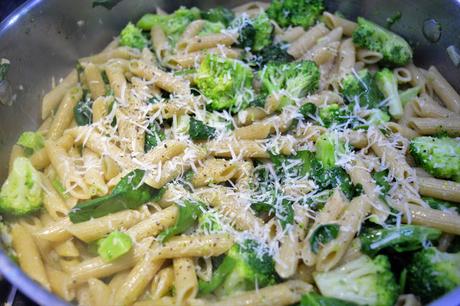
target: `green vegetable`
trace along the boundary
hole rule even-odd
[[[340,229],[340,225],[336,224],[322,224],[315,229],[311,237],[310,238],[309,242],[313,253],[317,254],[318,251],[320,246],[326,244],[334,239],[338,236]]]
[[[84,93],[82,99],[75,105],[74,110],[74,118],[77,124],[80,126],[88,125],[92,123],[92,105],[93,101],[90,99],[90,95],[88,93]]]
[[[181,205],[178,204],[178,210],[179,208],[178,216],[174,225],[168,228],[162,232],[157,237],[159,241],[164,242],[173,236],[181,234],[195,224],[198,219],[202,214],[204,204],[200,202],[188,200],[185,200],[183,204]]]
[[[44,147],[44,139],[42,135],[38,132],[32,132],[26,131],[28,132],[23,132],[20,136],[17,142],[17,144],[21,146],[25,149],[26,149],[26,152],[31,154],[39,150]]]
[[[438,178],[449,179],[460,182],[460,140],[457,138],[442,137],[438,138],[427,136],[422,137],[413,138],[410,144],[409,151],[414,158],[417,164],[421,166],[425,170],[432,175]]]
[[[72,223],[78,223],[86,221],[92,218],[98,218],[109,214],[128,209],[135,209],[149,201],[157,201],[163,195],[163,189],[157,190],[143,183],[142,180],[145,174],[143,170],[136,169],[122,178],[109,195],[108,195],[79,203],[69,212],[69,217]]]
[[[6,79],[6,76],[9,70],[10,66],[10,62],[6,60],[2,59],[0,61],[0,81],[2,81]]]
[[[377,85],[380,90],[388,101],[389,112],[393,118],[398,119],[402,118],[403,112],[403,107],[401,101],[399,97],[397,80],[392,71],[386,68],[376,73],[376,79]]]
[[[263,12],[253,18],[249,18],[246,16],[242,16],[236,19],[232,23],[232,28],[238,29],[238,37],[239,45],[243,48],[248,48],[255,52],[260,51],[266,47],[271,45],[273,36],[273,26],[271,22],[266,13]]]
[[[357,304],[350,302],[330,297],[323,296],[313,292],[302,295],[300,306],[357,306]]]
[[[198,218],[198,228],[204,232],[207,233],[211,233],[218,232],[222,230],[222,225],[219,218],[218,217],[215,212],[207,212],[203,214]]]
[[[350,103],[358,102],[360,106],[365,106],[369,108],[377,108],[384,98],[382,94],[378,88],[376,83],[375,78],[367,69],[363,69],[357,73],[353,73],[348,75],[342,80],[341,85],[342,88],[341,91],[347,101]]]
[[[296,26],[301,26],[306,29],[315,24],[325,8],[324,1],[320,0],[273,0],[270,6],[267,10],[267,13],[271,19],[274,19],[281,27]]]
[[[359,237],[361,241],[361,248],[364,253],[373,256],[383,249],[391,249],[399,253],[417,250],[423,247],[427,241],[432,241],[438,239],[442,233],[440,230],[423,226],[411,225],[402,225],[398,226],[391,226],[383,228],[367,228],[360,233]]]
[[[149,151],[158,145],[161,141],[165,140],[165,133],[164,133],[156,122],[151,122],[153,123],[150,123],[145,133],[144,146],[144,151],[147,152]]]
[[[226,256],[222,262],[214,272],[210,281],[199,280],[199,293],[204,295],[209,294],[213,292],[223,283],[225,279],[233,270],[237,264],[237,260],[230,256]]]
[[[325,133],[318,138],[315,145],[316,149],[316,157],[322,164],[326,168],[334,167],[337,159],[338,155],[342,155],[346,153],[345,145],[342,141],[338,139],[338,137],[333,134],[329,133]]]
[[[324,107],[320,108],[319,115],[322,125],[328,128],[334,125],[342,125],[348,122],[353,119],[351,112],[347,108],[341,107],[337,104],[331,104]]]
[[[93,8],[99,6],[105,7],[105,8],[110,10],[111,9],[123,0],[93,0],[92,6]]]
[[[272,62],[277,63],[284,63],[291,62],[295,59],[287,52],[287,46],[280,44],[275,44],[266,47],[255,53],[256,56],[251,56],[251,60],[255,66],[262,67],[268,63]]]
[[[388,172],[389,174],[388,168],[384,170],[372,173],[371,175],[377,185],[380,189],[380,192],[381,196],[385,197],[387,195],[391,188],[390,182],[388,180]]]
[[[192,117],[191,119],[190,117],[190,124],[188,132],[192,140],[208,140],[214,138],[215,133],[216,129],[205,124],[203,122]]]
[[[299,112],[302,114],[305,119],[310,119],[315,116],[316,116],[317,111],[317,107],[315,104],[311,103],[305,103],[299,108]]]
[[[63,199],[68,199],[69,197],[64,187],[58,179],[55,179],[51,181],[51,183],[55,190],[58,191],[58,192]]]
[[[443,211],[454,211],[458,213],[460,213],[460,209],[459,205],[454,203],[442,200],[429,197],[422,197],[422,198],[431,208]]]
[[[423,304],[428,303],[447,293],[460,285],[460,252],[451,254],[440,251],[433,247],[417,252],[408,267],[407,282],[408,290],[421,298]]]
[[[219,22],[212,22],[206,21],[203,27],[199,33],[197,34],[200,36],[206,35],[214,33],[220,33],[223,29],[224,31],[225,27],[223,23]]]
[[[402,15],[400,11],[397,11],[391,16],[386,19],[386,26],[389,28],[394,24],[401,19]]]
[[[372,259],[365,255],[354,260],[332,270],[325,272],[317,272],[313,274],[317,286],[322,294],[326,296],[340,299],[361,305],[378,306],[393,306],[399,294],[399,288],[391,271],[390,262],[386,256],[379,255]]]
[[[133,48],[142,49],[148,45],[148,41],[144,35],[143,36],[142,30],[134,25],[130,22],[129,22],[121,32],[120,35],[120,45],[125,46],[127,46]]]
[[[403,38],[396,34],[383,28],[376,24],[361,17],[358,17],[358,26],[354,31],[352,35],[354,43],[359,46],[373,51],[380,52],[383,56],[384,62],[399,66],[403,66],[409,63],[412,58],[412,50],[408,43]]]
[[[417,97],[421,90],[421,86],[417,86],[405,90],[401,92],[399,92],[399,96],[402,104],[404,108],[404,106],[415,98]]]
[[[23,216],[37,211],[42,207],[43,199],[43,193],[41,179],[39,172],[35,169],[29,159],[22,157],[17,157],[14,161],[12,170],[1,188],[0,195],[0,212],[10,215],[19,216]]]
[[[230,295],[241,291],[254,290],[256,287],[261,288],[275,284],[277,280],[273,258],[269,255],[267,250],[253,240],[246,240],[240,245],[234,245],[228,252],[227,256],[231,258],[235,261],[234,269],[229,273],[220,287],[216,292],[219,295]]]
[[[212,22],[219,22],[223,24],[225,26],[229,26],[231,22],[234,18],[235,17],[233,11],[229,9],[221,7],[216,7],[203,12],[201,12],[201,15],[202,19]]]
[[[117,231],[114,231],[106,237],[102,239],[98,242],[98,246],[97,253],[104,261],[109,262],[114,260],[120,257],[128,252],[132,247],[132,241],[129,235],[125,233]]]
[[[369,124],[372,125],[379,126],[385,123],[390,121],[391,117],[385,112],[379,109],[372,109],[370,115],[365,119],[367,119]]]
[[[150,31],[153,26],[158,26],[162,28],[169,40],[172,46],[174,46],[184,31],[188,24],[195,20],[200,19],[200,10],[196,8],[192,8],[188,9],[184,7],[181,7],[173,13],[168,15],[146,14],[137,22],[137,26],[143,30]]]
[[[276,63],[272,62],[267,65],[258,73],[262,83],[261,90],[262,94],[267,95],[274,93],[278,93],[282,92],[284,99],[280,104],[280,108],[292,102],[292,99],[298,99],[317,90],[319,86],[319,79],[320,75],[318,66],[314,62],[306,60],[288,63]]]
[[[195,82],[198,88],[208,101],[208,107],[213,110],[220,110],[227,109],[236,111],[242,107],[246,103],[251,99],[247,96],[252,94],[252,82],[253,78],[252,71],[248,66],[237,60],[223,58],[210,54],[205,57],[200,66],[195,77]]]

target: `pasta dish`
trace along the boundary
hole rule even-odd
[[[66,301],[80,305],[216,305],[359,305],[382,306],[427,304],[460,286],[460,96],[433,65],[425,69],[414,65],[411,44],[389,29],[361,17],[352,22],[339,13],[327,13],[323,1],[274,0],[270,3],[252,2],[231,9],[221,8],[202,9],[182,7],[168,14],[159,8],[136,22],[130,22],[102,52],[79,59],[74,69],[43,97],[40,128],[22,133],[11,151],[8,176],[0,191],[2,247],[30,278]]]

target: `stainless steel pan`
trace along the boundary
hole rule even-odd
[[[51,77],[62,78],[74,65],[77,58],[97,52],[105,46],[129,20],[136,20],[144,13],[150,11],[159,6],[169,12],[182,5],[204,8],[215,6],[233,6],[245,2],[240,0],[230,1],[208,1],[125,0],[110,11],[103,8],[91,8],[91,0],[29,0],[0,24],[0,58],[7,58],[12,62],[8,79],[16,99],[11,106],[0,105],[0,182],[5,178],[9,152],[21,131],[35,129],[39,123],[41,96],[51,87]],[[328,1],[328,11],[340,11],[350,18],[363,16],[382,24],[397,11],[401,12],[403,18],[391,28],[406,37],[415,47],[415,62],[423,67],[434,63],[457,90],[460,90],[460,70],[453,65],[446,52],[448,46],[455,45],[460,49],[460,2],[453,0],[362,0]],[[67,305],[31,280],[0,251],[0,271],[7,279],[40,305]],[[440,39],[435,43],[427,39],[423,33],[423,23],[431,18],[440,23],[442,30]],[[460,305],[460,288],[438,301],[432,305]]]

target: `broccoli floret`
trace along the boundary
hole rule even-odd
[[[302,296],[300,306],[357,306],[357,304],[330,297],[323,296],[313,292],[309,293]]]
[[[379,126],[385,123],[390,121],[391,117],[386,112],[379,109],[372,109],[369,116],[366,118],[369,124],[372,125]]]
[[[206,21],[203,27],[199,33],[197,34],[201,36],[210,34],[215,33],[219,33],[226,27],[220,22],[212,22]]]
[[[39,172],[35,169],[29,159],[22,157],[18,157],[14,161],[12,170],[3,185],[0,192],[0,211],[6,214],[18,216],[22,216],[37,211],[42,207],[43,193],[41,185],[42,185]]]
[[[261,288],[275,284],[277,279],[273,258],[269,255],[267,250],[263,249],[255,240],[246,240],[240,245],[234,245],[229,251],[227,255],[235,261],[235,266],[231,273],[226,277],[220,289],[218,289],[222,295],[229,295],[241,291],[254,290],[256,287]]]
[[[301,26],[305,28],[308,28],[314,24],[325,9],[324,0],[274,0],[266,11],[270,18],[275,20],[281,27],[296,26]]]
[[[375,181],[376,185],[379,186],[381,196],[385,197],[387,195],[391,188],[390,182],[388,180],[388,176],[389,172],[388,169],[386,169],[381,171],[375,172],[372,173],[372,177]]]
[[[201,13],[202,20],[203,19],[212,22],[219,22],[226,26],[227,26],[231,23],[235,16],[232,10],[230,10],[226,8],[220,7],[216,7],[218,8],[212,8],[208,10]]]
[[[358,26],[354,31],[352,35],[354,43],[359,46],[374,51],[380,52],[383,56],[383,60],[387,63],[399,66],[403,66],[409,63],[412,58],[412,50],[408,43],[403,38],[396,34],[383,28],[376,24],[361,17],[358,17]]]
[[[189,134],[192,140],[208,140],[214,138],[215,133],[216,129],[205,124],[201,121],[194,118],[190,118]]]
[[[154,26],[160,26],[165,33],[169,40],[172,45],[174,46],[184,31],[188,24],[195,20],[200,19],[200,10],[196,8],[192,8],[188,9],[184,7],[181,7],[173,13],[169,15],[146,14],[137,22],[137,26],[143,30],[150,30]]]
[[[376,256],[374,259],[364,255],[335,269],[327,272],[318,272],[313,274],[317,286],[323,295],[340,299],[356,303],[360,305],[379,306],[393,306],[396,301],[399,291],[398,286],[391,271],[390,263],[387,257],[383,255]]]
[[[341,107],[337,104],[331,104],[321,108],[319,112],[319,116],[323,125],[328,128],[334,125],[339,125],[347,123],[352,117],[352,113],[346,107]]]
[[[346,149],[344,143],[338,139],[335,135],[326,133],[317,139],[315,146],[316,148],[316,157],[322,164],[325,168],[329,168],[335,166],[336,160],[336,156],[340,154],[345,154]]]
[[[358,102],[360,106],[366,106],[369,108],[375,108],[379,106],[379,103],[383,100],[383,96],[376,84],[374,76],[366,69],[364,69],[355,74],[353,73],[348,75],[343,79],[341,83],[342,89],[341,91],[345,98],[349,103],[353,103]]]
[[[301,61],[288,63],[269,63],[258,73],[262,83],[261,90],[263,94],[268,95],[274,93],[282,93],[285,98],[279,106],[282,107],[290,103],[291,99],[295,99],[300,98],[317,90],[319,86],[319,82],[320,74],[318,66],[312,61],[305,60]]]
[[[203,95],[207,97],[209,108],[216,110],[229,109],[235,112],[242,107],[249,101],[252,94],[252,84],[253,76],[250,68],[241,62],[236,60],[223,58],[208,54],[202,62],[197,72],[195,79],[195,83]]]
[[[411,292],[419,296],[425,304],[445,294],[460,285],[460,252],[454,254],[442,252],[433,247],[431,247],[416,253],[408,267],[407,284]]]
[[[268,46],[272,43],[273,31],[273,26],[271,22],[266,13],[262,12],[254,18],[249,18],[246,16],[242,16],[234,20],[231,27],[238,31],[238,39],[239,45],[243,48],[248,48],[254,52],[260,51],[264,48]]]
[[[409,149],[417,164],[421,166],[425,170],[437,178],[450,179],[460,182],[460,140],[447,137],[436,138],[434,137],[425,136],[412,139]]]
[[[17,144],[24,148],[26,152],[26,153],[31,154],[39,150],[44,147],[44,139],[42,135],[38,132],[32,132],[26,131],[28,132],[23,132],[18,139]]]
[[[120,36],[120,45],[134,48],[141,49],[147,46],[148,41],[144,36],[141,29],[137,27],[131,23],[128,23],[125,28],[121,31]]]
[[[361,241],[361,248],[363,252],[371,256],[376,255],[381,249],[391,249],[399,253],[403,252],[412,251],[422,248],[427,241],[432,241],[438,239],[442,232],[437,229],[422,226],[412,225],[402,225],[398,226],[393,226],[382,228],[367,228],[360,233],[359,237]]]
[[[380,90],[388,101],[388,106],[390,115],[394,118],[397,119],[401,118],[403,114],[403,109],[401,101],[399,97],[397,80],[392,71],[386,68],[376,73],[376,79],[377,85]]]
[[[417,86],[405,90],[401,92],[399,92],[399,96],[402,104],[404,108],[404,106],[415,98],[417,97],[421,90],[421,86]]]
[[[252,59],[255,59],[255,66],[262,67],[268,63],[272,62],[279,63],[283,63],[292,62],[294,59],[287,51],[286,47],[280,44],[273,44],[275,45],[268,46],[264,48],[258,52],[256,52]]]
[[[316,116],[317,111],[317,107],[315,104],[311,103],[304,103],[299,109],[299,111],[306,120],[311,119]]]

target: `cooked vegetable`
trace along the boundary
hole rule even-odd
[[[27,151],[25,152],[31,154],[39,150],[44,147],[44,139],[42,135],[38,132],[32,132],[26,131],[28,132],[23,132],[20,136],[17,142],[17,144],[24,148]]]
[[[371,256],[376,255],[381,249],[391,249],[399,253],[403,252],[412,251],[422,248],[429,241],[433,241],[437,239],[441,236],[442,232],[437,229],[415,225],[402,225],[398,226],[391,226],[383,228],[367,228],[360,233],[359,237],[361,241],[361,248],[363,252]]]
[[[173,13],[168,15],[148,14],[144,15],[137,23],[137,27],[141,28],[143,30],[149,31],[154,26],[158,26],[162,28],[169,40],[172,45],[174,46],[184,31],[188,24],[195,20],[200,19],[201,14],[199,9],[195,8],[188,9],[183,7],[181,7]]]
[[[324,0],[273,0],[267,11],[268,16],[275,20],[281,27],[296,26],[300,26],[307,28],[315,24],[319,17],[325,9]]]
[[[428,303],[436,299],[460,285],[460,252],[451,254],[449,253],[442,252],[433,247],[430,247],[415,254],[408,268],[407,280],[407,284],[409,291],[421,297],[423,303]]]
[[[454,211],[458,213],[460,213],[460,209],[459,205],[454,203],[442,200],[429,197],[422,197],[422,198],[431,208],[443,211]]]
[[[417,137],[411,140],[409,151],[414,158],[417,164],[421,166],[425,170],[437,178],[450,179],[460,182],[460,139],[445,137],[436,138],[436,137],[425,136],[423,137]]]
[[[202,19],[212,22],[219,22],[223,24],[225,26],[229,26],[232,21],[235,17],[233,11],[229,9],[221,7],[216,7],[218,8],[212,8],[206,11],[202,12],[201,11],[201,15]]]
[[[109,262],[114,260],[120,257],[128,252],[132,247],[132,242],[131,238],[128,234],[118,231],[114,231],[104,238],[98,241],[98,247],[97,251],[99,256],[105,261]]]
[[[12,170],[11,171],[1,188],[0,195],[0,212],[6,214],[16,216],[23,216],[37,211],[42,207],[43,201],[43,193],[41,180],[39,172],[35,169],[29,159],[22,157],[17,157],[14,161]]]
[[[120,36],[120,45],[125,46],[127,46],[133,48],[142,49],[147,46],[148,42],[148,41],[144,35],[143,36],[142,30],[131,23],[128,23],[125,28],[121,31]]]
[[[316,116],[317,110],[318,109],[316,105],[312,103],[305,103],[300,107],[299,111],[303,116],[306,119],[311,119]]]
[[[319,226],[315,229],[315,230],[310,238],[309,242],[313,253],[317,254],[318,251],[320,246],[326,244],[337,237],[339,233],[340,229],[340,225],[336,224],[323,224]]]
[[[227,109],[235,111],[241,108],[243,104],[248,102],[252,93],[252,83],[253,77],[251,69],[243,63],[236,60],[223,58],[213,55],[207,55],[200,65],[195,78],[196,85],[201,92],[208,100],[208,107],[214,110],[220,110]]]
[[[192,117],[191,119],[190,117],[189,129],[188,131],[190,136],[192,140],[208,140],[214,138],[215,133],[216,129],[205,124],[203,122]]]
[[[323,296],[313,292],[301,296],[302,297],[300,305],[301,306],[357,306],[357,304],[350,302],[330,297]]]
[[[412,58],[412,50],[408,43],[403,38],[396,34],[387,30],[372,22],[361,17],[358,17],[358,26],[353,33],[353,42],[360,47],[379,52],[383,55],[383,60],[387,63],[399,66],[403,66],[409,63]]]
[[[287,47],[283,45],[279,44],[273,44],[262,49],[258,52],[255,52],[255,56],[251,56],[250,60],[252,61],[254,65],[260,68],[267,64],[271,62],[280,63],[285,63],[293,61],[294,59],[287,51]]]
[[[145,174],[143,170],[136,169],[122,178],[109,195],[78,203],[69,213],[70,222],[77,223],[86,221],[92,218],[98,218],[109,214],[128,209],[135,209],[149,201],[155,201],[162,197],[163,189],[158,190],[151,187],[142,182],[143,178]]]
[[[173,236],[178,235],[182,233],[187,230],[196,223],[198,219],[202,214],[204,204],[200,202],[190,200],[186,200],[182,203],[177,205],[179,210],[178,215],[176,221],[174,225],[168,228],[159,234],[157,238],[159,241],[164,242]]]
[[[235,263],[231,272],[227,274],[221,286],[217,290],[218,295],[230,295],[241,291],[252,290],[256,288],[262,288],[276,283],[277,276],[274,267],[274,262],[272,258],[265,249],[260,246],[255,240],[246,240],[240,245],[236,244],[229,250],[227,256],[233,259]]]
[[[371,108],[378,108],[380,104],[384,98],[382,94],[378,88],[376,83],[375,78],[367,69],[363,69],[357,73],[352,73],[348,75],[342,80],[341,85],[342,87],[341,91],[345,98],[349,103],[353,103],[358,102],[360,106]]]
[[[359,305],[380,306],[393,306],[398,296],[399,292],[398,286],[391,271],[390,263],[386,256],[379,255],[372,259],[365,255],[362,256],[331,271],[314,273],[314,278],[317,286],[322,294],[328,297],[336,298],[355,303]]]
[[[164,140],[166,136],[164,132],[159,126],[156,122],[151,122],[153,123],[150,123],[145,133],[144,146],[144,151],[147,152],[157,146],[160,142]]]
[[[232,27],[237,29],[239,34],[238,37],[239,45],[243,48],[249,48],[250,50],[255,52],[260,51],[272,43],[273,26],[266,13],[262,12],[254,18],[250,18],[244,15],[234,20],[232,24]]]
[[[90,98],[90,96],[87,92],[83,94],[83,98],[75,105],[74,110],[74,118],[77,124],[77,125],[81,126],[88,125],[92,123],[92,105],[93,101]]]
[[[237,260],[231,256],[226,256],[222,262],[214,272],[210,281],[199,280],[199,293],[204,295],[209,294],[213,292],[224,282],[226,277],[233,271],[237,263]]]
[[[337,104],[331,104],[324,107],[320,108],[319,117],[323,125],[328,128],[334,125],[343,125],[347,123],[352,120],[352,115],[350,111],[345,107],[341,107]]]
[[[218,232],[222,230],[222,225],[220,220],[216,214],[216,213],[208,211],[208,212],[201,214],[198,219],[198,228],[204,232],[205,233],[211,233]]]
[[[390,115],[394,118],[397,119],[401,118],[403,114],[403,109],[401,101],[399,97],[397,81],[392,71],[386,68],[376,73],[376,79],[377,85],[380,90],[388,101],[388,106]]]
[[[288,63],[276,63],[272,62],[266,65],[259,73],[262,84],[261,92],[266,95],[274,93],[282,93],[283,98],[280,104],[279,109],[291,103],[292,99],[297,99],[303,97],[308,94],[313,92],[318,89],[320,76],[319,69],[315,63],[307,60]]]

